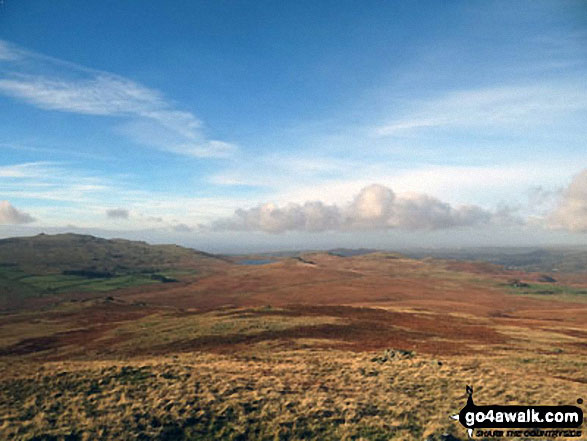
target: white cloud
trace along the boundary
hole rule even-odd
[[[558,205],[550,215],[547,220],[551,227],[557,229],[562,229],[570,231],[583,233],[587,232],[587,169],[581,172],[574,177],[570,184],[563,192]]]
[[[24,224],[33,222],[35,219],[28,214],[16,209],[7,201],[0,201],[0,224]]]
[[[173,229],[176,224],[196,225],[209,222],[219,217],[229,215],[237,207],[246,203],[245,196],[236,197],[200,196],[179,196],[173,193],[142,190],[133,185],[128,176],[104,176],[77,169],[66,163],[37,162],[0,166],[0,195],[7,199],[27,199],[35,201],[35,212],[42,221],[38,225],[45,227],[62,226],[73,223],[79,226],[95,228],[105,228],[109,226],[107,211],[117,207],[129,212],[128,219],[124,221],[124,229],[161,228]]]
[[[396,196],[392,190],[381,185],[373,184],[362,189],[354,198],[350,206],[346,211],[350,222],[353,226],[361,228],[365,227],[378,228],[382,228],[389,227],[390,218],[394,215],[394,207],[397,203]]]
[[[401,170],[383,168],[366,172],[362,166],[343,168],[349,173],[346,179],[330,180],[310,173],[297,180],[284,168],[280,169],[272,191],[255,197],[256,201],[271,200],[274,204],[256,212],[244,209],[246,220],[240,222],[240,229],[255,229],[260,224],[267,231],[298,229],[305,231],[372,228],[434,229],[449,225],[465,225],[483,217],[480,213],[463,209],[455,212],[456,207],[476,204],[486,207],[499,207],[491,213],[491,223],[512,224],[516,215],[543,217],[547,207],[528,206],[527,193],[536,182],[542,182],[544,189],[558,188],[572,172],[569,165],[553,163],[546,167],[530,164],[505,167],[431,167]],[[236,207],[251,207],[251,192],[223,197],[215,196],[179,196],[173,193],[144,191],[134,187],[128,176],[101,176],[75,169],[67,164],[43,162],[8,165],[0,167],[0,194],[7,199],[34,199],[38,216],[46,226],[72,224],[102,228],[108,225],[105,212],[113,207],[125,207],[134,213],[124,224],[125,228],[137,229],[151,227],[171,228],[182,223],[189,226],[210,225],[217,219],[230,219],[231,229],[235,224],[231,217]],[[364,178],[367,174],[386,188],[366,193],[363,189],[373,182]],[[393,216],[380,216],[377,210],[389,210],[389,206],[394,207]],[[507,201],[508,205],[523,208],[519,210],[499,206],[499,200]]]
[[[14,198],[22,198],[79,203],[86,204],[94,197],[101,194],[113,195],[113,189],[100,177],[83,174],[71,169],[65,168],[60,164],[49,162],[41,161],[37,162],[17,164],[0,167],[0,194]]]
[[[117,131],[128,137],[137,143],[158,148],[165,145],[165,150],[182,155],[204,158],[226,158],[232,156],[238,149],[236,145],[222,141],[206,139],[198,135],[197,122],[191,120],[184,115],[180,115],[178,119],[174,121],[172,116],[167,114],[156,114],[161,119],[161,124],[154,124],[150,121],[144,120],[134,120],[118,126]],[[181,120],[186,124],[178,124]]]
[[[123,78],[112,75],[102,74],[93,78],[78,80],[70,80],[46,78],[41,76],[17,74],[10,78],[0,79],[0,92],[13,97],[20,98],[32,105],[45,109],[92,115],[136,115],[145,116],[148,112],[164,105],[163,101],[159,94]]]
[[[290,153],[270,153],[262,156],[251,158],[246,161],[234,161],[227,164],[228,168],[212,175],[209,179],[210,183],[224,186],[237,185],[257,187],[271,187],[276,190],[281,190],[295,181],[297,188],[303,182],[312,182],[319,178],[322,182],[326,178],[343,174],[347,176],[353,171],[364,166],[350,158],[338,158],[323,156],[314,152],[310,154],[297,151],[295,155]]]
[[[328,206],[316,201],[317,202],[307,202],[302,205],[296,204],[290,204],[281,208],[273,204],[268,203],[249,209],[238,209],[232,218],[221,219],[213,223],[213,230],[230,230],[261,231],[275,233],[293,230],[312,231],[322,231],[340,228],[341,216],[336,206]]]
[[[520,85],[508,87],[500,87],[452,92],[442,97],[422,102],[413,109],[405,112],[405,116],[395,118],[388,123],[377,127],[373,133],[377,136],[389,136],[419,129],[449,127],[488,128],[495,127],[501,129],[534,126],[564,118],[573,112],[587,110],[587,91],[584,85],[579,83],[562,86],[545,84],[536,86],[528,86]]]
[[[0,166],[0,179],[5,178],[34,178],[46,176],[52,163],[40,161],[39,162],[35,162],[16,164],[12,165]]]
[[[205,135],[202,122],[190,112],[178,109],[159,92],[124,77],[106,72],[94,70],[23,50],[0,40],[0,61],[4,61],[0,70],[0,93],[16,98],[42,109],[98,116],[112,116],[125,119],[121,131],[126,134],[134,141],[174,153],[197,157],[228,157],[237,149],[235,145],[222,141],[210,139]]]
[[[476,206],[469,205],[454,207],[445,202],[424,194],[412,194],[396,195],[390,188],[377,184],[372,184],[362,189],[353,199],[350,204],[344,206],[328,205],[318,201],[306,202],[302,204],[291,203],[281,207],[271,203],[267,203],[248,209],[237,209],[232,217],[220,219],[212,223],[212,228],[216,230],[230,230],[259,231],[277,233],[288,231],[347,231],[396,229],[409,230],[434,230],[477,225],[490,223],[494,217],[493,213]]]
[[[548,188],[558,188],[576,169],[577,162],[584,159],[580,157],[569,157],[545,163],[534,161],[519,162],[501,165],[474,166],[438,165],[426,165],[407,167],[398,166],[391,161],[383,161],[374,165],[350,161],[344,172],[333,177],[309,176],[296,180],[296,174],[284,170],[277,176],[265,178],[261,169],[257,175],[251,174],[251,180],[240,179],[238,183],[261,182],[265,179],[278,191],[271,195],[271,200],[284,204],[290,201],[300,203],[307,200],[320,200],[326,203],[345,204],[350,202],[350,197],[373,182],[378,182],[400,193],[424,193],[453,204],[464,204],[473,203],[485,206],[494,206],[499,202],[518,203],[526,199],[526,192],[538,182]]]

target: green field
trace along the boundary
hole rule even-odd
[[[130,287],[186,280],[205,273],[213,266],[227,264],[223,259],[194,250],[173,245],[150,245],[146,243],[116,239],[110,240],[81,235],[66,234],[50,236],[42,234],[33,237],[15,238],[0,240],[0,309],[21,305],[27,299],[70,293],[108,292]]]
[[[566,285],[562,285],[549,283],[527,283],[526,286],[515,287],[513,286],[508,286],[508,291],[514,294],[520,295],[541,296],[555,296],[560,299],[564,299],[565,297],[569,297],[576,301],[582,297],[587,299],[587,290],[584,288],[577,288]]]
[[[171,281],[176,281],[178,276],[195,275],[196,271],[168,271],[122,274],[104,278],[95,278],[72,275],[56,274],[33,275],[28,274],[16,267],[0,267],[0,296],[11,292],[18,293],[22,296],[39,296],[77,291],[82,292],[106,292],[138,285],[162,283],[162,278]]]

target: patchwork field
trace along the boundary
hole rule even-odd
[[[144,242],[135,242],[121,239],[109,240],[83,235],[68,234],[52,235],[41,234],[30,238],[13,238],[0,240],[0,310],[12,310],[35,307],[41,304],[49,305],[62,300],[66,293],[87,294],[114,291],[134,286],[175,282],[200,274],[205,274],[214,268],[227,263],[222,259],[208,254],[173,245],[149,245]]]
[[[587,395],[587,275],[582,273],[526,273],[490,264],[432,259],[416,260],[383,252],[344,257],[323,252],[293,257],[276,257],[272,263],[236,264],[237,259],[218,259],[173,273],[174,282],[120,286],[108,292],[71,286],[50,296],[30,292],[26,306],[6,308],[0,318],[0,439],[35,440],[448,440],[467,438],[464,428],[449,418],[465,405],[465,385],[473,385],[477,404],[575,404]],[[155,268],[172,278],[173,266]]]

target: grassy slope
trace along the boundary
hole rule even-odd
[[[377,363],[371,353],[359,354],[342,351],[305,349],[289,350],[252,348],[228,356],[200,353],[142,359],[43,363],[41,367],[30,365],[0,381],[0,393],[7,401],[0,401],[0,413],[3,417],[0,433],[8,439],[23,440],[41,439],[72,440],[228,440],[317,440],[412,441],[427,439],[440,440],[443,433],[451,433],[462,440],[467,439],[464,429],[447,417],[457,413],[465,403],[464,391],[467,384],[475,386],[477,404],[573,404],[585,391],[584,384],[564,379],[585,368],[585,362],[564,354],[557,357],[556,367],[551,356],[536,354],[527,350],[512,354],[495,354],[484,357],[474,355],[440,360],[418,355],[413,358]]]
[[[215,259],[212,255],[173,245],[150,245],[144,242],[131,241],[119,239],[108,240],[85,235],[69,234],[59,234],[57,235],[38,235],[33,237],[4,239],[0,241],[0,263],[7,264],[16,264],[22,270],[28,273],[39,274],[60,273],[64,270],[73,269],[86,269],[91,268],[97,271],[112,272],[133,271],[156,268],[166,268],[192,264],[202,260]]]
[[[146,243],[118,239],[108,240],[91,236],[71,234],[49,235],[42,235],[32,237],[5,239],[0,241],[0,303],[4,302],[4,306],[17,305],[19,299],[70,292],[106,292],[139,285],[159,283],[163,280],[173,280],[177,277],[193,274],[221,261],[214,256],[174,245],[150,245]]]
[[[560,290],[550,295],[525,293],[550,289],[551,285],[534,282],[536,275],[506,272],[490,266],[437,261],[415,261],[384,253],[346,258],[317,254],[305,257],[305,261],[291,259],[264,266],[229,266],[185,286],[159,285],[127,293],[117,293],[115,299],[65,303],[47,310],[5,315],[0,338],[0,439],[111,440],[326,440],[407,440],[439,439],[445,431],[465,440],[465,430],[447,417],[465,405],[464,385],[474,385],[477,404],[575,404],[577,397],[585,397],[587,378],[587,305],[578,301],[587,282],[570,276],[554,284]],[[415,350],[415,357],[380,363],[377,358],[385,348]],[[532,283],[526,288],[514,289],[506,284],[512,277]]]

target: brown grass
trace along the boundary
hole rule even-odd
[[[249,350],[231,355],[191,354],[121,361],[49,362],[35,366],[27,365],[0,382],[2,423],[0,433],[3,439],[30,439],[34,436],[51,435],[64,437],[73,434],[82,440],[105,439],[241,439],[264,440],[282,439],[349,440],[421,440],[428,436],[448,432],[463,438],[464,429],[447,418],[464,406],[464,386],[474,384],[478,403],[570,404],[585,393],[585,385],[571,375],[585,370],[585,362],[566,355],[538,355],[527,352],[514,357],[506,355],[444,357],[440,359],[419,356],[380,363],[374,361],[373,354],[331,350],[300,349],[280,350],[275,348],[250,346]]]
[[[65,302],[43,309],[1,316],[0,328],[0,439],[35,440],[308,440],[437,440],[444,431],[464,439],[464,429],[447,417],[464,406],[464,385],[473,384],[478,404],[575,404],[578,397],[587,398],[587,304],[571,292],[544,297],[520,295],[504,284],[513,274],[493,266],[412,260],[373,254],[348,259],[319,254],[306,257],[313,265],[290,259],[266,266],[229,266],[191,282],[116,292],[115,298]],[[388,348],[415,351],[414,356],[381,363],[378,354]],[[587,286],[578,276],[556,275],[578,289]],[[534,281],[536,274],[516,274],[518,279]]]

